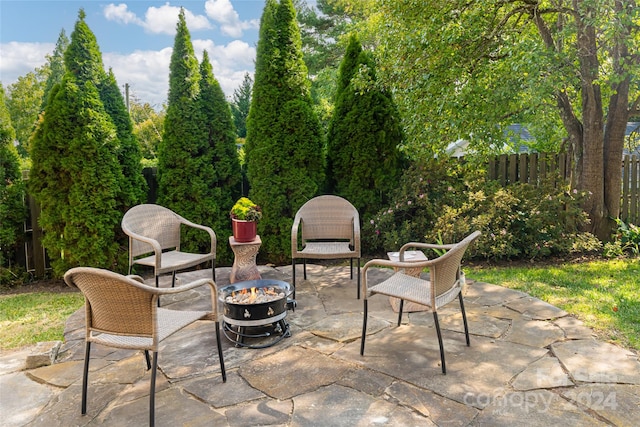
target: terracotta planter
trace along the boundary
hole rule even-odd
[[[252,241],[256,238],[257,232],[257,223],[254,221],[248,221],[233,219],[232,217],[232,227],[233,235],[234,239],[238,242],[248,242]]]

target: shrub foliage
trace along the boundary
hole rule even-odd
[[[391,190],[396,187],[405,163],[397,147],[403,141],[398,114],[389,93],[375,87],[374,63],[369,54],[361,49],[361,45],[356,37],[352,35],[339,71],[334,113],[329,125],[327,140],[327,176],[329,192],[347,198],[358,210],[361,217],[365,221],[388,203]]]
[[[483,233],[469,254],[490,259],[537,258],[599,249],[599,241],[591,235],[580,231],[588,219],[581,207],[587,194],[569,190],[568,186],[560,185],[551,178],[537,186],[529,184],[518,184],[502,187],[498,182],[486,180],[484,172],[477,164],[463,164],[454,159],[449,160],[435,159],[423,164],[415,164],[410,167],[401,181],[403,185],[395,192],[393,204],[364,225],[364,234],[369,248],[377,252],[396,250],[404,243],[411,241],[450,242],[458,241],[475,230],[479,230]]]

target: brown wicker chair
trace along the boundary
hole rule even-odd
[[[145,285],[139,276],[125,276],[106,270],[87,267],[79,267],[68,270],[63,279],[69,286],[78,288],[85,296],[86,331],[85,336],[86,343],[83,376],[81,413],[86,415],[88,374],[91,346],[92,342],[118,348],[143,350],[146,358],[147,368],[151,369],[150,392],[150,425],[154,426],[155,412],[155,388],[158,359],[158,350],[160,342],[184,327],[200,319],[215,320],[217,347],[222,378],[226,383],[226,375],[220,338],[220,331],[217,307],[217,292],[215,282],[210,279],[201,279],[185,285],[172,288],[156,288]],[[159,295],[176,294],[204,285],[209,285],[211,292],[212,311],[182,311],[159,308],[157,302]],[[152,362],[149,357],[149,351],[153,352]]]
[[[368,298],[375,294],[380,294],[401,299],[398,317],[398,327],[401,322],[404,300],[409,301],[426,306],[432,311],[436,328],[440,350],[442,372],[446,375],[445,358],[442,337],[438,320],[437,310],[457,298],[459,299],[465,331],[466,343],[470,345],[469,333],[462,295],[461,270],[461,261],[469,245],[480,236],[481,232],[477,231],[468,236],[457,244],[438,245],[414,242],[408,243],[401,247],[399,255],[400,262],[381,259],[375,259],[367,262],[363,268],[362,292],[364,293],[364,314],[360,354],[364,355],[368,310]],[[434,249],[447,252],[437,258],[432,260],[404,262],[404,251],[410,248]],[[393,267],[398,270],[391,277],[374,286],[368,287],[367,280],[368,269],[375,266]],[[404,268],[429,268],[429,281],[404,274]]]
[[[167,208],[153,204],[143,204],[134,207],[127,211],[123,217],[121,225],[123,230],[129,237],[129,275],[134,264],[143,265],[154,268],[155,282],[157,288],[159,275],[172,272],[172,286],[175,286],[175,277],[176,271],[190,268],[208,261],[212,261],[212,277],[215,282],[216,235],[210,227],[196,224],[184,218]],[[180,234],[182,225],[202,230],[210,235],[211,243],[211,250],[207,253],[197,253],[181,252],[180,247]]]
[[[307,279],[306,264],[306,259],[350,259],[350,276],[353,280],[353,260],[357,259],[357,266],[358,282],[357,286],[358,300],[360,296],[360,260],[361,256],[360,239],[360,225],[358,212],[352,204],[343,198],[332,195],[322,195],[308,201],[297,211],[292,228],[291,239],[294,295],[295,299],[296,271],[296,259],[302,259],[304,264],[303,271],[305,280]]]

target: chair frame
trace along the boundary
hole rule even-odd
[[[140,276],[124,276],[111,271],[88,267],[78,267],[68,270],[64,277],[65,282],[71,287],[80,289],[85,298],[85,315],[86,319],[85,340],[85,352],[83,372],[81,414],[86,415],[89,365],[92,342],[118,348],[140,350],[144,351],[147,369],[151,369],[149,411],[149,425],[153,426],[155,422],[155,391],[159,344],[165,339],[197,320],[213,320],[215,324],[217,347],[222,378],[226,383],[226,374],[221,344],[220,329],[217,305],[217,287],[212,279],[200,279],[184,285],[172,288],[156,288],[146,285]],[[187,291],[202,286],[210,286],[212,311],[184,311],[159,308],[157,301],[161,295],[171,295]],[[154,353],[151,361],[149,351]]]
[[[437,334],[440,351],[442,373],[446,374],[445,356],[442,335],[440,328],[437,310],[457,298],[459,300],[465,331],[466,345],[470,346],[469,332],[462,294],[462,286],[461,261],[469,245],[479,237],[481,233],[477,231],[455,244],[433,244],[417,242],[410,242],[402,246],[399,253],[399,261],[376,259],[367,262],[363,268],[362,292],[364,296],[364,312],[360,354],[364,356],[368,311],[368,298],[375,294],[379,294],[399,298],[400,303],[397,326],[401,325],[403,306],[405,300],[426,306],[432,311]],[[443,255],[431,260],[404,262],[404,252],[410,248],[431,249],[446,251]],[[367,278],[368,270],[373,267],[393,267],[398,270],[389,278],[376,285],[369,287]],[[429,280],[407,276],[402,270],[406,268],[428,268],[430,273]]]
[[[141,204],[133,207],[127,211],[123,217],[121,224],[122,229],[129,237],[129,264],[128,273],[132,274],[132,269],[135,264],[142,265],[154,268],[155,284],[159,288],[159,276],[166,273],[172,273],[172,287],[175,286],[176,271],[187,269],[208,261],[212,261],[212,279],[216,281],[216,234],[210,227],[194,223],[188,220],[169,209],[159,205],[151,204]],[[180,240],[181,226],[189,227],[202,230],[209,234],[211,241],[210,253],[202,254],[184,252],[180,250],[181,238]]]
[[[350,259],[350,279],[353,280],[353,269],[354,259],[357,259],[357,296],[360,300],[361,276],[360,261],[361,257],[360,230],[360,222],[358,210],[347,200],[341,197],[333,195],[321,195],[308,200],[296,213],[291,232],[291,243],[292,271],[294,291],[293,298],[295,298],[296,286],[296,259],[303,259],[303,280],[307,279],[306,263],[307,259]]]

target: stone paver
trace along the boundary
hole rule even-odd
[[[363,301],[356,299],[356,281],[349,279],[349,266],[307,265],[308,280],[303,279],[302,266],[298,266],[297,309],[287,314],[292,336],[267,349],[238,348],[223,336],[222,343],[228,380],[225,384],[220,376],[214,323],[202,320],[168,338],[160,348],[156,390],[156,426],[237,426],[260,425],[287,426],[465,426],[638,425],[640,396],[640,364],[636,353],[594,339],[593,331],[563,311],[523,293],[471,280],[464,293],[471,335],[471,347],[466,346],[459,307],[456,301],[438,312],[444,339],[447,375],[441,373],[439,349],[431,312],[404,313],[400,327],[388,299],[378,295],[370,299],[365,354],[360,356]],[[25,360],[31,349],[0,353],[0,410],[3,426],[116,426],[148,424],[149,376],[142,353],[93,345],[89,379],[88,415],[80,415],[82,364],[84,353],[84,309],[69,317],[63,342],[54,365],[25,370]],[[209,309],[211,302],[208,288],[202,286],[188,294],[163,300],[163,306],[176,309]],[[259,266],[261,277],[291,281],[291,266]],[[178,274],[180,284],[212,274],[208,269]],[[372,269],[368,278],[372,284],[391,275],[391,269]],[[219,286],[229,282],[230,266],[215,270]],[[170,286],[169,276],[161,278],[160,286]]]

